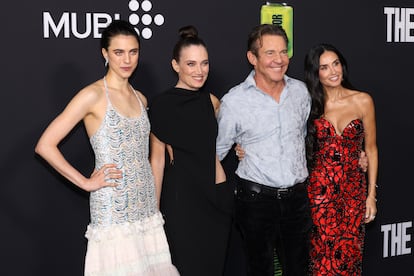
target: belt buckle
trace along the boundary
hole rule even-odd
[[[286,196],[289,192],[289,189],[287,188],[279,188],[279,190],[278,188],[276,192],[277,198],[278,199],[282,199],[285,194]]]

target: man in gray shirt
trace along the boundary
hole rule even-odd
[[[249,36],[247,58],[254,68],[244,82],[232,88],[222,99],[218,117],[219,129],[217,141],[217,154],[222,160],[236,142],[245,150],[245,155],[239,164],[237,170],[236,222],[240,228],[246,252],[248,275],[270,276],[274,274],[274,255],[276,251],[285,276],[297,275],[302,276],[307,274],[308,265],[309,243],[308,235],[312,224],[305,182],[308,175],[305,150],[306,123],[309,115],[311,102],[305,83],[285,75],[289,64],[287,47],[288,41],[285,31],[278,26],[264,24],[254,28]]]

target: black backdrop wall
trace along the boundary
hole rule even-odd
[[[34,1],[22,0],[3,3],[1,21],[2,31],[0,47],[1,65],[0,119],[1,123],[0,148],[1,184],[0,199],[1,275],[82,275],[86,241],[83,236],[89,219],[88,196],[60,177],[33,153],[33,148],[45,126],[59,113],[78,90],[89,83],[103,76],[104,70],[97,35],[108,20],[119,18],[133,21],[144,36],[139,67],[132,80],[133,85],[150,98],[175,83],[175,76],[170,67],[172,48],[177,38],[177,28],[190,24],[196,25],[208,45],[210,55],[211,71],[207,87],[220,98],[232,86],[242,81],[250,69],[246,60],[246,36],[253,26],[260,22],[260,11],[263,1],[234,1],[154,0],[135,1],[84,0],[60,1],[44,0]],[[348,59],[351,77],[356,87],[372,94],[376,103],[380,162],[378,184],[378,203],[379,211],[376,221],[368,227],[365,250],[364,275],[413,275],[413,189],[412,172],[414,150],[411,134],[414,128],[412,105],[414,98],[413,66],[414,58],[414,4],[412,0],[330,1],[326,0],[304,1],[292,0],[287,3],[294,7],[294,53],[288,74],[301,80],[303,76],[303,60],[307,49],[318,42],[329,42],[340,48]],[[81,124],[61,145],[66,157],[86,175],[93,169],[93,158],[83,126]],[[229,262],[228,275],[239,275],[239,251],[236,243]]]

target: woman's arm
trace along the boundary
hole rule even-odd
[[[105,178],[118,178],[122,177],[119,170],[116,170],[114,164],[105,165],[100,171],[94,173],[90,178],[86,178],[65,159],[58,147],[59,144],[75,126],[80,121],[88,115],[93,105],[96,100],[96,96],[88,89],[84,89],[77,94],[69,103],[61,114],[56,117],[49,125],[41,136],[35,148],[35,152],[41,156],[55,169],[63,176],[82,189],[89,191],[93,191],[106,186],[112,186],[116,185],[105,181]]]
[[[363,96],[361,100],[363,115],[363,122],[365,133],[365,151],[369,161],[368,164],[368,195],[366,205],[366,222],[370,222],[374,219],[377,212],[376,201],[377,174],[378,172],[378,151],[376,141],[376,132],[375,111],[374,104],[372,98],[367,94],[363,92]]]
[[[226,177],[224,169],[219,159],[217,153],[216,156],[216,184],[220,184],[221,183],[226,182]]]
[[[222,165],[219,159],[217,153],[216,155],[216,184],[222,183],[226,181],[226,176]],[[216,97],[212,94],[210,94],[210,98],[213,106],[214,108],[215,116],[217,117],[219,111],[220,103],[220,102],[217,97]]]
[[[212,104],[214,108],[215,116],[217,117],[219,110],[220,106],[220,102],[217,97],[210,93],[210,97]]]
[[[152,133],[150,135],[150,146],[151,150],[150,157],[150,161],[154,177],[157,201],[159,208],[162,187],[163,177],[165,165],[165,154],[166,144],[161,141]]]

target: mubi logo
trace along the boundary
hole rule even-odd
[[[81,15],[79,12],[63,12],[60,17],[52,15],[50,12],[43,12],[43,37],[48,39],[54,37],[73,38],[84,39],[90,37],[97,38],[101,38],[101,30],[104,28],[114,20],[121,19],[121,15],[118,12],[112,15],[107,13],[97,13],[89,12]],[[140,1],[134,0],[130,0],[128,6],[131,13],[128,17],[128,21],[133,25],[142,38],[149,39],[153,36],[153,27],[163,25],[165,21],[164,16],[160,14],[153,15],[152,10],[152,2],[148,0]]]
[[[152,30],[150,26],[153,23],[158,26],[163,25],[165,20],[163,15],[157,14],[154,16],[148,13],[152,10],[152,5],[151,1],[146,0],[142,2],[140,7],[138,0],[130,0],[129,3],[129,9],[135,13],[130,14],[129,18],[129,22],[136,27],[137,32],[141,34],[144,39],[148,39],[152,37]],[[145,26],[141,31],[137,27],[140,22]],[[145,13],[140,17],[137,12],[141,9]]]

